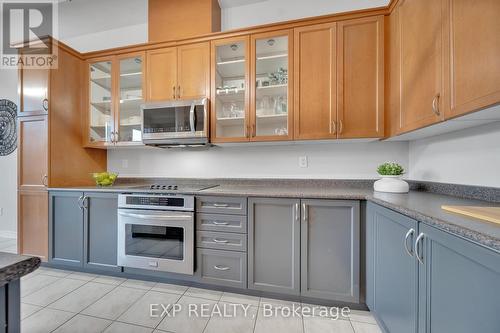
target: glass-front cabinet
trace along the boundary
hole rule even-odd
[[[292,35],[290,30],[221,40],[212,42],[212,117],[211,138],[213,142],[263,141],[286,140],[292,140],[292,126],[291,95],[293,86],[289,81],[288,73],[291,68],[291,47]]]
[[[144,72],[144,53],[136,53],[110,57],[106,59],[98,59],[89,62],[88,69],[89,86],[88,93],[88,115],[87,119],[88,127],[85,145],[92,147],[107,147],[119,145],[125,146],[142,144],[141,139],[141,113],[140,106],[143,102]]]
[[[255,139],[260,141],[277,140],[291,140],[293,131],[292,124],[293,115],[291,111],[292,100],[291,98],[293,86],[289,80],[289,73],[291,67],[290,45],[293,40],[290,31],[284,31],[280,33],[275,32],[256,35],[252,35],[253,57],[251,72],[251,79],[255,88],[253,92],[251,101],[252,117],[252,132],[251,136]]]

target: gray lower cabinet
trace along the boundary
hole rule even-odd
[[[49,197],[49,262],[56,265],[92,268],[103,270],[120,271],[121,267],[117,267],[117,194],[111,193],[90,193],[63,191],[51,191]]]
[[[488,333],[500,333],[500,253],[417,221],[377,205],[369,203],[367,214],[367,245],[366,249],[367,271],[367,304],[377,317],[385,332],[397,333],[401,332],[436,333],[446,332],[461,333],[475,332]]]
[[[355,303],[359,302],[359,278],[360,232],[359,201],[328,200],[302,200],[301,215],[301,240],[300,244],[301,254],[301,288],[300,292],[302,296]]]
[[[238,288],[246,288],[247,281],[246,277],[247,273],[247,258],[246,253],[243,252],[216,250],[211,249],[197,248],[197,269],[196,274],[200,282],[206,283]]]
[[[380,323],[388,332],[407,333],[417,333],[417,318],[418,294],[417,268],[418,263],[415,259],[413,251],[413,243],[418,233],[418,223],[414,220],[385,208],[369,203],[367,207],[366,240],[366,302],[369,308],[376,313]]]
[[[84,266],[103,270],[120,271],[121,267],[117,266],[117,219],[118,195],[114,193],[85,193],[84,200],[85,207],[84,212]]]
[[[83,243],[84,239],[83,208],[79,205],[83,196],[83,192],[65,192],[50,192],[49,199],[49,262],[66,266],[74,266],[83,267]]]
[[[475,332],[488,333],[500,333],[500,253],[496,252],[427,225],[421,223],[419,229],[422,241],[418,245],[422,264],[419,264],[419,332],[442,332],[465,333]]]
[[[248,198],[248,288],[250,289],[294,295],[299,295],[300,291],[300,200],[272,198]]]

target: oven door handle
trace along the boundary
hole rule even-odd
[[[150,214],[152,215],[143,214],[131,213],[119,211],[118,214],[125,217],[150,220],[164,220],[168,221],[170,220],[175,221],[184,220],[188,221],[192,220],[193,216],[189,215],[158,215]]]

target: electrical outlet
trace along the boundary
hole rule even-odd
[[[308,157],[306,156],[300,156],[299,159],[299,167],[303,168],[307,168],[308,166]]]
[[[128,168],[128,161],[129,160],[126,159],[122,160],[122,168]]]

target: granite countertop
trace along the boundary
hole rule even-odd
[[[26,256],[2,252],[0,252],[0,287],[10,282],[21,278],[21,277],[30,273],[37,269],[40,265],[41,260],[37,257]]]
[[[279,197],[313,199],[358,200],[367,200],[388,208],[427,224],[446,231],[500,252],[500,225],[476,219],[445,211],[441,209],[441,205],[486,206],[500,206],[500,204],[479,200],[465,199],[453,196],[428,192],[412,191],[407,194],[394,194],[374,192],[371,186],[361,182],[333,182],[326,184],[319,181],[309,180],[284,182],[270,180],[253,182],[249,181],[237,182],[227,182],[221,181],[219,186],[196,192],[182,192],[182,194],[225,196],[264,197]],[[122,193],[126,192],[143,193],[167,193],[163,191],[155,191],[139,188],[145,184],[139,185],[135,184],[125,184],[106,188],[95,187],[54,188],[50,190],[63,190],[97,192],[107,192]],[[170,193],[179,193],[174,191]]]

